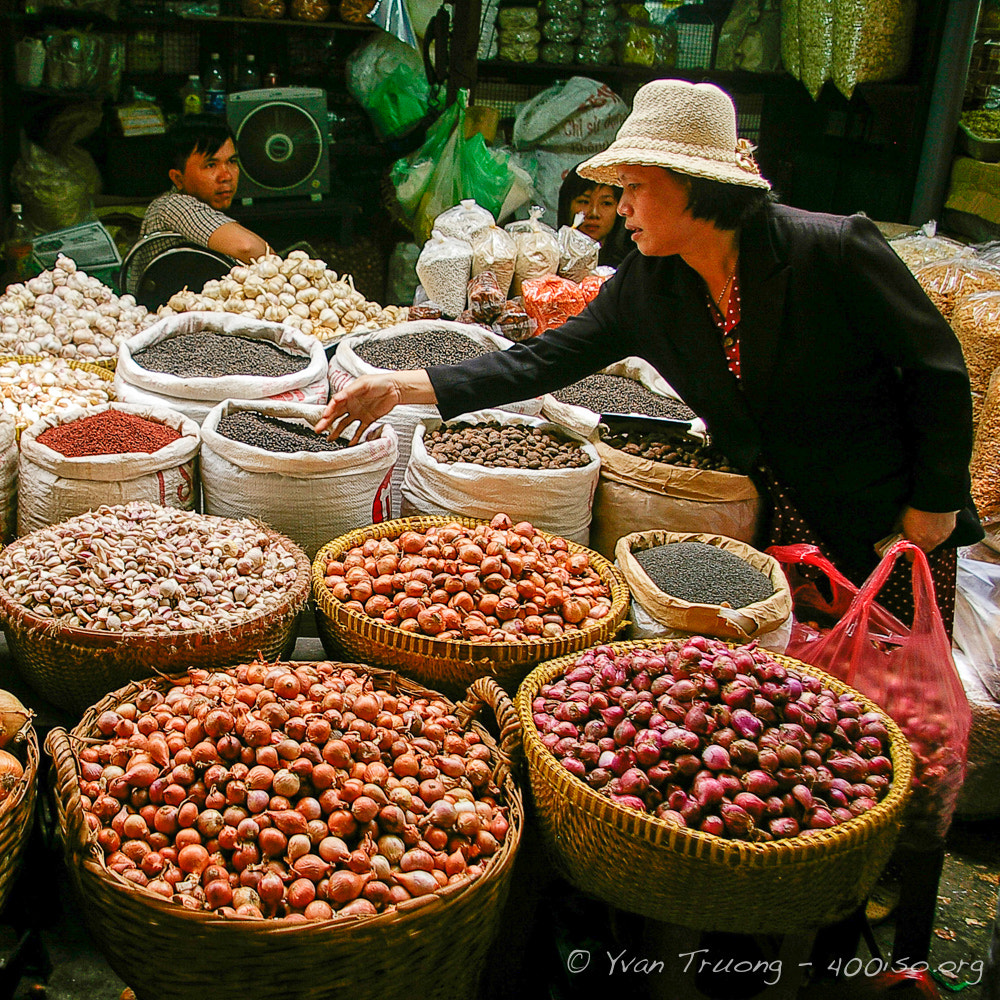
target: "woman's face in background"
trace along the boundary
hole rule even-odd
[[[584,220],[577,228],[591,238],[600,243],[609,235],[615,223],[619,196],[619,190],[609,185],[596,185],[580,194],[570,202],[570,225],[578,212],[584,212]]]

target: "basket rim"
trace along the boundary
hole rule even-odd
[[[28,355],[0,354],[0,364],[14,361],[20,364],[35,364],[48,361],[60,361],[66,363],[69,367],[96,372],[105,381],[114,382],[114,369],[97,361],[83,361],[54,354]]]
[[[16,787],[0,803],[0,823],[5,822],[15,810],[23,804],[27,798],[35,794],[35,785],[40,758],[40,751],[36,729],[30,720],[19,731],[26,733],[27,746],[26,751],[26,763],[21,777]]]
[[[295,583],[275,606],[263,609],[241,621],[221,628],[187,629],[164,632],[139,631],[123,633],[93,630],[62,624],[56,619],[39,616],[16,602],[0,576],[0,622],[3,626],[22,629],[52,640],[71,643],[82,648],[101,649],[129,649],[167,642],[172,646],[180,648],[194,639],[216,641],[246,633],[263,624],[270,626],[276,617],[298,611],[310,598],[312,585],[310,560],[304,550],[289,538],[265,526],[261,527],[268,535],[285,543],[295,557],[296,567]],[[14,549],[30,537],[30,533],[3,547],[4,553]]]
[[[378,529],[382,537],[397,537],[405,531],[451,524],[472,527],[489,524],[487,520],[459,516],[424,515],[379,522],[338,536],[319,549],[312,563],[313,593],[322,612],[339,628],[357,632],[359,625],[373,632],[378,642],[395,647],[401,639],[415,636],[424,644],[428,644],[427,655],[438,656],[451,660],[464,659],[503,661],[522,659],[528,654],[530,659],[537,660],[547,650],[577,638],[584,639],[622,621],[628,610],[630,595],[623,575],[614,565],[597,551],[564,538],[570,553],[584,552],[588,555],[591,565],[610,589],[612,602],[609,612],[604,618],[594,619],[585,626],[550,638],[532,636],[505,643],[473,643],[467,640],[441,639],[421,633],[410,633],[348,608],[332,596],[325,582],[324,566],[327,559],[372,537],[372,528]],[[536,529],[537,534],[548,540],[560,536]]]
[[[648,844],[657,845],[671,837],[685,846],[677,849],[686,854],[695,854],[705,847],[721,866],[750,862],[760,867],[770,867],[785,856],[793,856],[800,861],[827,854],[842,841],[867,841],[882,830],[873,820],[887,820],[901,812],[910,796],[914,760],[908,742],[899,727],[889,715],[860,692],[820,669],[790,657],[767,651],[777,662],[809,676],[818,677],[838,694],[849,693],[869,710],[879,711],[883,716],[890,738],[890,756],[893,763],[893,778],[887,796],[866,812],[834,827],[776,841],[757,843],[724,837],[682,827],[611,801],[565,770],[552,753],[545,748],[534,722],[531,704],[541,685],[560,675],[580,657],[579,652],[541,663],[531,671],[518,688],[513,702],[521,724],[522,743],[529,768],[537,768],[557,783],[568,783],[572,789],[574,804],[585,814],[587,819],[618,830],[625,828]],[[602,646],[617,653],[635,649],[654,649],[672,641],[663,638],[606,643]],[[727,643],[731,648],[738,649],[739,644]]]
[[[472,719],[466,728],[476,728],[492,749],[492,762],[504,772],[495,780],[502,792],[509,819],[508,836],[484,872],[476,878],[445,886],[432,894],[413,898],[375,915],[335,916],[327,920],[291,924],[280,919],[236,916],[220,916],[210,910],[193,910],[144,889],[107,868],[95,829],[87,829],[85,849],[89,854],[75,854],[76,867],[99,879],[102,886],[148,906],[156,913],[188,922],[191,929],[248,928],[267,936],[319,936],[348,926],[362,926],[376,930],[396,924],[414,914],[430,915],[452,900],[481,890],[509,874],[518,853],[525,823],[523,794],[497,740],[476,719]],[[160,675],[129,683],[107,694],[87,709],[72,730],[63,730],[71,742],[88,739],[102,710],[134,699],[141,690],[169,688],[188,674]],[[458,706],[452,699],[397,671],[358,663],[326,660],[340,667],[350,667],[367,674],[377,684],[392,689],[397,685],[442,699],[453,710]],[[55,791],[59,827],[65,827],[65,804],[58,786]],[[79,789],[80,776],[78,756],[73,752],[75,790]],[[314,665],[305,661],[278,661],[275,666],[283,662],[292,667]],[[53,757],[53,750],[47,739],[45,749]],[[236,667],[225,667],[216,672],[228,672]]]

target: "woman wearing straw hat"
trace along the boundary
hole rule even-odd
[[[585,178],[623,188],[618,208],[635,247],[584,312],[537,338],[460,364],[360,378],[335,395],[316,428],[339,431],[357,419],[360,431],[400,403],[436,403],[444,417],[556,390],[631,354],[648,359],[706,424],[716,447],[755,478],[772,511],[757,544],[815,541],[845,574],[860,583],[877,562],[875,545],[898,531],[931,553],[946,624],[954,596],[954,548],[983,536],[968,490],[972,434],[970,386],[958,340],[916,280],[867,218],[815,214],[779,205],[744,139],[737,139],[735,107],[725,92],[711,84],[659,79],[642,87],[612,146],[577,167]],[[897,614],[908,618],[909,576],[900,563],[900,593],[881,597]]]

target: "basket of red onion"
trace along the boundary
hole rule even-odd
[[[695,929],[751,933],[784,933],[814,929],[844,917],[864,901],[892,853],[910,791],[914,758],[898,726],[859,693],[813,667],[759,648],[695,636],[686,639],[615,643],[539,665],[523,682],[515,698],[535,809],[542,836],[558,868],[573,885],[624,910]]]
[[[56,811],[70,874],[92,935],[112,967],[141,1000],[280,1000],[309,996],[310,1000],[473,997],[499,924],[521,835],[524,806],[509,769],[508,743],[517,741],[514,708],[494,683],[478,699],[456,704],[396,674],[351,663],[252,663],[218,671],[192,669],[187,676],[130,684],[90,708],[72,732],[54,728],[45,744],[54,761]],[[503,746],[473,717],[484,703],[495,706]]]
[[[316,554],[312,575],[318,630],[328,656],[352,658],[399,670],[446,693],[462,693],[477,676],[490,676],[512,691],[535,664],[613,639],[627,612],[629,593],[620,572],[599,554],[566,539],[537,530],[528,522],[513,524],[506,514],[498,514],[489,522],[461,517],[425,516],[393,520],[358,529],[328,543]]]

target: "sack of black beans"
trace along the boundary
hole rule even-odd
[[[359,444],[349,447],[350,433],[334,441],[312,430],[323,407],[277,401],[224,401],[211,410],[202,427],[201,471],[204,513],[232,518],[255,517],[297,543],[312,558],[330,539],[390,517],[391,475],[398,456],[397,435],[390,424],[377,424]]]
[[[0,413],[0,543],[5,543],[15,538],[18,482],[18,470],[19,450],[14,416],[6,413]]]
[[[660,529],[681,532],[696,532],[723,535],[749,544],[755,538],[762,507],[760,495],[749,477],[740,473],[679,465],[630,454],[595,439],[595,447],[602,460],[601,473],[595,495],[591,531],[591,546],[609,559],[613,557],[619,539],[630,532]]]
[[[630,413],[688,421],[696,420],[695,415],[653,366],[642,358],[627,357],[594,375],[543,397],[542,413],[546,418],[588,438],[596,432],[602,413]]]
[[[198,423],[170,407],[114,402],[94,407],[67,409],[40,419],[21,433],[18,467],[17,535],[21,536],[107,504],[149,502],[185,510],[196,510],[199,502],[198,457],[201,441]]]
[[[718,535],[653,530],[633,532],[620,538],[615,549],[615,560],[632,593],[630,639],[707,635],[739,643],[755,640],[772,651],[784,652],[791,632],[792,599],[789,584],[779,563],[772,557],[734,538]]]
[[[335,393],[351,378],[373,373],[425,367],[430,364],[454,363],[492,351],[508,349],[514,343],[482,327],[443,320],[420,320],[400,324],[383,330],[349,337],[339,342],[330,365],[331,392]],[[402,480],[409,457],[415,428],[422,419],[441,418],[435,405],[399,405],[384,418],[395,428],[399,441],[399,460],[393,475],[393,517],[399,517]],[[504,405],[501,409],[538,416],[542,401],[536,398]]]
[[[444,424],[440,419],[424,419],[417,425],[402,483],[401,516],[453,514],[488,520],[502,509],[516,521],[529,521],[540,529],[587,546],[592,502],[601,463],[593,446],[579,436],[542,419],[493,409],[473,412]]]
[[[168,405],[201,424],[211,409],[224,399],[276,399],[315,405],[325,404],[328,398],[327,359],[323,345],[316,337],[303,334],[291,326],[220,312],[189,312],[166,317],[120,344],[115,374],[115,387],[119,400],[148,405]]]

